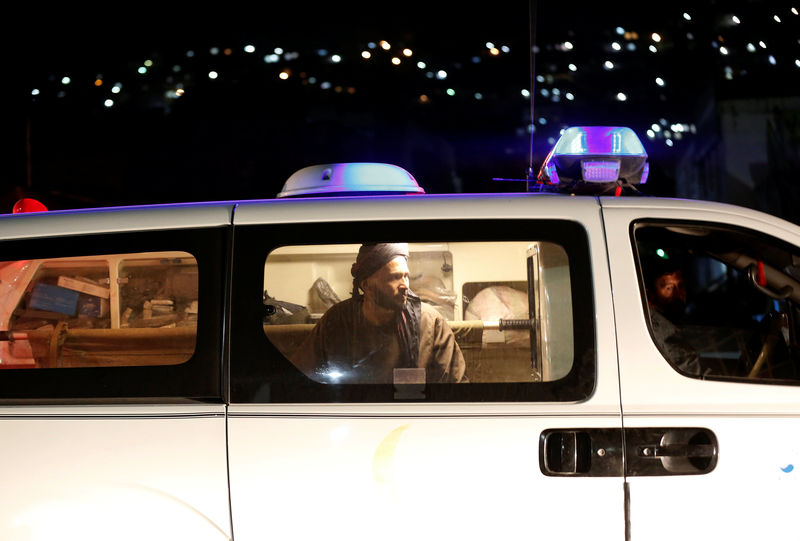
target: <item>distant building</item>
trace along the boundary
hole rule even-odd
[[[733,99],[716,101],[708,96],[704,101],[697,123],[697,132],[702,135],[692,139],[679,159],[675,174],[675,196],[728,202],[773,213],[791,221],[800,223],[800,188],[797,177],[800,166],[800,97]]]

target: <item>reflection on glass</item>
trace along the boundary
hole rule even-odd
[[[4,262],[0,263],[0,368],[59,368],[93,366],[121,366],[183,363],[191,357],[195,348],[198,305],[198,271],[195,257],[183,252],[159,252]]]

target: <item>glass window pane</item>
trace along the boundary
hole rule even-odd
[[[193,256],[184,252],[161,252],[0,262],[0,363],[3,368],[52,368],[178,364],[187,361],[194,352],[196,339],[198,284],[197,263]]]
[[[549,242],[517,241],[509,242],[466,242],[410,243],[395,268],[393,261],[398,255],[388,253],[363,277],[357,269],[363,250],[360,244],[282,246],[269,253],[264,268],[264,330],[271,343],[313,381],[324,383],[475,383],[556,381],[571,371],[574,357],[572,290],[568,257],[562,246]],[[418,297],[419,313],[412,311]]]
[[[784,380],[788,383],[800,380],[800,346],[798,342],[800,290],[800,252],[783,241],[752,232],[700,224],[670,224],[639,224],[634,231],[642,272],[644,300],[649,316],[649,323],[654,340],[668,362],[677,370],[689,376],[743,381]]]

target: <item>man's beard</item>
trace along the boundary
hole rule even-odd
[[[401,311],[405,306],[407,296],[404,294],[399,294],[396,296],[391,296],[376,288],[374,291],[374,300],[375,304],[383,308],[396,311]]]

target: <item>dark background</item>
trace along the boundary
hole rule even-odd
[[[793,184],[798,168],[798,108],[800,17],[791,12],[792,2],[701,2],[596,3],[500,2],[476,5],[460,2],[348,3],[218,3],[203,9],[193,5],[147,4],[28,7],[7,20],[13,26],[8,83],[13,90],[3,131],[2,204],[6,213],[20,196],[36,197],[52,209],[169,202],[274,197],[292,172],[312,164],[354,161],[392,162],[409,170],[428,193],[521,191],[526,182],[495,182],[492,178],[525,178],[531,165],[535,172],[562,129],[571,125],[626,125],[641,136],[649,155],[652,176],[643,190],[650,194],[722,200],[745,204],[797,221]],[[739,148],[755,148],[740,131],[730,129],[746,110],[766,151],[739,176],[736,171]],[[284,51],[276,63],[262,60],[278,46]],[[492,56],[486,42],[509,50]],[[136,72],[147,59],[153,62],[145,74]],[[392,49],[368,48],[386,39]],[[123,85],[119,95],[109,92],[115,82]],[[399,52],[406,46],[414,51],[409,59]],[[391,64],[392,55],[403,59],[399,67]],[[365,49],[373,53],[368,61],[359,56]],[[447,79],[429,76],[446,69]],[[654,123],[660,131],[647,136]],[[277,75],[289,69],[286,81]]]

